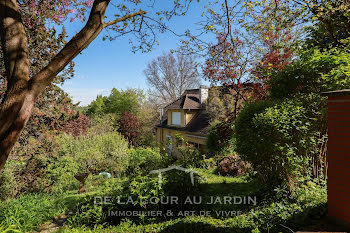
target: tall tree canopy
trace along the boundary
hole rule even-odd
[[[130,112],[134,114],[138,113],[140,107],[144,101],[145,97],[144,93],[141,90],[135,89],[118,90],[115,88],[113,88],[109,96],[101,97],[103,96],[97,96],[96,100],[92,101],[90,105],[87,108],[87,115],[115,114],[118,120],[124,112]]]
[[[165,104],[170,102],[176,99],[181,96],[186,89],[195,88],[199,86],[200,82],[199,73],[197,69],[197,65],[194,56],[185,55],[178,53],[174,55],[171,53],[165,53],[148,63],[147,67],[144,71],[144,74],[146,77],[147,82],[150,88],[149,90],[149,94],[153,101],[154,102],[160,102],[160,104]]]

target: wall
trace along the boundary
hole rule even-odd
[[[168,110],[168,125],[171,126],[172,124],[172,112],[180,112],[181,114],[181,127],[184,127],[185,125],[184,110],[180,109],[178,110]]]
[[[328,195],[328,214],[330,218],[349,227],[350,229],[350,91],[344,91],[340,92],[333,92],[325,93],[329,95],[328,100],[328,137],[329,135],[328,144],[328,179],[327,183]]]
[[[185,122],[187,125],[190,121],[195,115],[198,111],[194,110],[185,110],[185,114],[186,112],[185,116],[186,120]]]

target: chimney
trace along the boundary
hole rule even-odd
[[[208,96],[209,88],[207,86],[203,85],[201,85],[199,91],[199,96],[200,94],[199,99],[201,104],[205,103],[208,98]]]
[[[160,124],[162,124],[163,114],[163,108],[160,108]]]

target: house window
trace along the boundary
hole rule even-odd
[[[168,154],[171,155],[172,153],[172,139],[171,135],[166,135],[168,146]]]
[[[179,112],[172,112],[172,125],[181,125],[181,113]]]

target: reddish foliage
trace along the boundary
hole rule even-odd
[[[239,155],[230,155],[232,156],[228,156],[221,161],[217,169],[218,169],[218,171],[221,175],[234,176],[239,176],[243,175],[248,171],[251,169],[251,165],[248,162],[242,161]]]
[[[23,16],[23,21],[26,26],[30,29],[37,27],[38,23],[44,19],[48,19],[56,23],[61,24],[68,15],[72,15],[71,21],[72,21],[78,18],[82,21],[84,17],[84,11],[93,4],[93,0],[58,0],[30,0],[24,2],[18,5]],[[45,28],[45,26],[42,27]]]
[[[291,58],[293,57],[293,53],[292,49],[288,46],[293,37],[290,30],[286,30],[282,31],[278,26],[275,31],[271,31],[263,32],[262,35],[265,39],[264,40],[264,45],[267,49],[266,53],[263,56],[260,62],[255,67],[252,72],[259,80],[265,80],[270,79],[272,72],[279,71],[283,69],[291,62]]]
[[[254,98],[260,98],[265,89],[267,88],[262,80],[253,80],[250,74],[252,63],[251,58],[246,54],[244,41],[240,40],[238,36],[234,39],[229,41],[226,37],[219,36],[217,44],[211,47],[209,55],[203,68],[204,73],[208,80],[214,83],[219,83],[223,85],[230,86],[235,92],[239,99],[246,99],[247,95]]]
[[[71,120],[66,123],[64,130],[66,133],[70,134],[75,137],[86,134],[90,125],[90,120],[87,116],[83,114],[79,114],[77,118]]]
[[[204,69],[204,74],[210,81],[215,83],[219,82],[225,85],[231,85],[235,84],[240,85],[242,76],[239,73],[239,68],[243,65],[241,60],[242,54],[241,50],[242,42],[237,36],[233,43],[229,42],[225,37],[220,36],[217,37],[218,43],[211,47],[210,52],[209,50],[210,55],[206,62]]]
[[[241,37],[237,32],[233,33],[238,36],[228,34],[219,36],[217,44],[212,46],[209,50],[209,55],[203,68],[204,73],[208,80],[214,83],[219,83],[225,85],[232,85],[235,90],[243,90],[248,84],[254,91],[253,97],[259,99],[267,97],[269,88],[267,82],[271,77],[272,73],[284,69],[291,61],[294,54],[293,47],[293,39],[292,28],[296,25],[288,16],[287,11],[281,1],[275,1],[275,4],[281,4],[277,10],[274,4],[265,4],[260,9],[257,5],[249,14],[253,23],[245,23],[248,30],[248,34],[252,32],[252,36],[243,33]]]
[[[139,136],[139,134],[138,129],[140,125],[138,120],[137,116],[132,113],[125,111],[121,116],[119,122],[120,125],[119,128],[120,133],[128,140],[130,145],[136,146],[137,144],[137,140]]]

